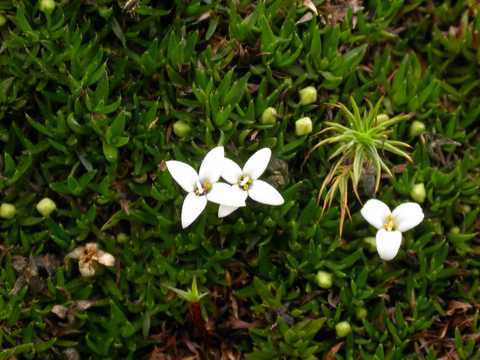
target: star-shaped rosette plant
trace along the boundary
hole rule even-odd
[[[244,201],[249,197],[257,202],[269,205],[281,205],[285,202],[282,196],[273,186],[258,178],[265,172],[271,157],[271,150],[268,148],[263,148],[254,153],[247,161],[242,169],[240,166],[230,159],[224,157],[223,164],[223,171],[221,176],[230,184],[235,193],[239,194]],[[221,204],[218,211],[218,216],[222,218],[227,216],[236,210],[239,207],[226,204]]]
[[[402,233],[407,231],[413,228],[422,222],[424,218],[424,214],[422,209],[419,204],[412,202],[405,203],[398,206],[391,212],[388,206],[380,200],[374,199],[370,199],[365,204],[361,210],[361,214],[370,224],[378,229],[376,236],[376,246],[379,256],[384,260],[388,261],[393,259],[398,253],[402,239]]]
[[[187,193],[182,206],[181,219],[182,227],[185,228],[189,226],[193,223],[206,207],[208,201],[221,205],[241,207],[245,205],[245,199],[237,192],[233,191],[230,185],[219,182],[222,170],[222,166],[224,159],[224,150],[221,145],[209,151],[202,162],[198,173],[189,165],[183,162],[172,160],[166,162],[167,168],[173,178]]]

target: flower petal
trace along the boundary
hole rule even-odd
[[[393,259],[397,254],[401,245],[402,235],[400,231],[388,231],[384,229],[380,229],[376,235],[376,243],[377,251],[380,257],[384,260],[388,261]]]
[[[195,183],[198,179],[198,175],[196,171],[189,165],[185,163],[178,161],[174,160],[166,161],[167,168],[174,180],[187,192],[193,192]]]
[[[79,246],[72,251],[66,255],[66,258],[76,259],[78,260],[83,255],[85,250],[84,246]]]
[[[224,155],[224,150],[223,146],[218,146],[209,151],[206,155],[201,164],[199,172],[199,177],[202,182],[208,180],[212,184],[218,181],[220,177],[222,171]]]
[[[224,179],[229,183],[232,184],[236,184],[239,180],[239,179],[242,175],[242,170],[239,165],[235,163],[235,162],[228,158],[224,158],[223,161],[222,165],[223,169],[221,176]]]
[[[239,208],[240,207],[224,205],[220,205],[218,211],[218,216],[219,218],[223,218],[229,215]]]
[[[182,224],[182,228],[185,228],[191,225],[203,211],[207,204],[207,200],[206,196],[198,196],[193,193],[189,193],[185,198],[182,207],[181,220]]]
[[[223,183],[215,183],[210,191],[206,195],[208,200],[215,203],[222,205],[241,207],[246,206],[245,201],[248,195],[247,192],[241,190],[235,185],[231,185]]]
[[[254,180],[259,178],[265,171],[267,167],[271,157],[271,150],[268,148],[262,148],[256,152],[248,159],[243,168],[243,173],[249,176]]]
[[[386,204],[379,200],[375,199],[369,199],[365,204],[360,211],[365,220],[373,226],[379,229],[383,228],[386,220],[387,216],[391,215],[390,209]]]
[[[403,232],[408,231],[422,222],[424,218],[424,214],[422,209],[419,204],[412,202],[407,202],[396,207],[393,211],[393,215],[396,227],[396,230]]]
[[[110,254],[106,252],[100,250],[99,252],[98,250],[98,261],[99,263],[109,267],[114,266],[115,262],[115,258]]]
[[[261,203],[269,205],[282,205],[284,202],[282,195],[272,186],[266,182],[261,180],[255,180],[250,186],[248,191],[248,195],[254,200]]]
[[[88,261],[80,261],[79,264],[79,270],[82,276],[87,277],[91,277],[95,275],[96,268],[95,264],[96,263],[90,260]]]

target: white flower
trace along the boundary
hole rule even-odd
[[[98,249],[98,245],[95,243],[88,243],[84,246],[80,246],[76,248],[65,257],[75,259],[79,261],[79,269],[82,276],[86,277],[90,277],[95,275],[96,268],[98,263],[105,265],[110,267],[114,265],[115,259],[112,255],[108,253]]]
[[[412,202],[405,203],[398,206],[391,212],[388,206],[381,201],[374,199],[370,199],[365,204],[361,210],[361,214],[370,224],[378,229],[376,236],[376,245],[379,256],[384,260],[392,260],[398,252],[402,238],[402,232],[408,231],[422,222],[424,218],[423,211],[419,204]]]
[[[208,152],[202,162],[198,173],[189,165],[180,161],[172,160],[166,162],[167,168],[173,178],[187,193],[182,206],[181,220],[183,229],[192,224],[195,220],[202,212],[206,206],[207,200],[219,204],[241,207],[245,205],[245,199],[238,193],[232,190],[228,184],[218,182],[222,171],[222,166],[224,158],[224,148],[221,146],[215,148]]]
[[[233,161],[227,158],[224,158],[222,177],[231,184],[232,189],[237,193],[245,200],[249,197],[254,200],[261,203],[271,205],[282,205],[284,201],[283,197],[276,189],[266,182],[258,179],[263,174],[267,167],[271,157],[271,150],[268,148],[263,148],[254,153],[247,161],[242,169]],[[219,206],[218,217],[223,217],[227,216],[237,209],[239,206],[230,206],[226,203]]]

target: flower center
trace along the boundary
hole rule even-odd
[[[395,225],[394,218],[392,215],[388,215],[385,220],[384,229],[388,231],[393,231],[395,229]]]
[[[212,184],[207,180],[206,180],[202,183],[199,181],[198,180],[194,190],[195,195],[200,196],[204,195],[210,191],[212,187]]]
[[[247,191],[253,182],[253,181],[250,177],[246,175],[242,175],[240,178],[238,183],[239,187],[245,191]]]

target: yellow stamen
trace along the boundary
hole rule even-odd
[[[241,188],[245,191],[247,191],[253,182],[253,181],[249,176],[245,175],[241,177],[238,184],[240,188]]]
[[[392,215],[388,215],[385,221],[384,228],[385,230],[389,231],[393,231],[395,228],[395,224],[394,219]]]
[[[195,195],[199,196],[204,195],[210,191],[212,187],[212,184],[207,180],[206,180],[202,183],[198,182],[196,187],[194,190]]]

